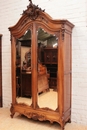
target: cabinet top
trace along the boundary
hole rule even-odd
[[[24,34],[27,29],[29,29],[29,27],[32,28],[33,23],[37,24],[37,26],[41,25],[43,28],[43,26],[51,31],[55,31],[54,32],[59,30],[61,29],[65,29],[70,31],[68,32],[72,32],[72,29],[74,26],[72,23],[65,19],[52,19],[52,17],[43,10],[37,6],[33,4],[31,0],[29,0],[30,2],[28,6],[27,5],[27,9],[23,11],[21,18],[19,20],[14,26],[10,27],[9,26],[9,30],[10,30],[12,35],[18,38],[19,37],[20,37]]]

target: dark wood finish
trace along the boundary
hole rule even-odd
[[[26,97],[31,97],[32,95],[32,81],[31,83],[32,79],[31,81],[32,77],[32,76],[31,72],[22,72],[21,75],[21,96]],[[46,67],[42,66],[44,65],[39,65],[38,68],[39,68],[38,77],[38,94],[47,90],[49,90],[48,80]]]
[[[58,52],[58,49],[56,48],[48,48],[44,49],[44,64],[57,64],[58,60],[57,62],[58,58],[58,54],[57,56]]]
[[[23,98],[25,95],[26,97],[31,96],[31,75],[32,74],[23,72],[21,76],[22,82],[22,87],[21,85],[22,89],[21,87],[22,90],[21,90]]]
[[[30,0],[30,3],[26,10],[24,11],[22,16],[17,23],[17,24],[12,27],[9,28],[9,29],[11,33],[11,37],[12,55],[12,105],[10,111],[11,109],[11,117],[13,117],[16,111],[28,117],[29,118],[37,119],[41,121],[48,120],[52,123],[53,122],[57,122],[61,125],[61,129],[64,130],[64,126],[67,121],[71,119],[71,87],[72,69],[71,50],[71,46],[72,28],[75,26],[67,20],[54,20],[46,13],[37,6],[33,5],[32,1]],[[52,110],[49,108],[39,108],[38,104],[37,95],[38,82],[37,69],[37,31],[39,27],[43,28],[48,32],[51,34],[55,34],[58,38],[58,50],[57,57],[55,54],[57,60],[55,60],[58,62],[55,62],[53,57],[52,62],[56,63],[58,68],[57,72],[57,76],[56,80],[57,84],[58,101],[58,105],[56,110]],[[15,69],[16,71],[16,64],[15,66],[16,60],[16,49],[15,47],[16,39],[18,39],[25,33],[27,29],[30,29],[32,32],[32,37],[31,35],[32,41],[31,39],[32,51],[32,96],[32,104],[29,106],[22,104],[16,102],[16,74]]]
[[[0,107],[2,107],[2,35],[0,33]]]
[[[47,68],[48,73],[50,74],[49,83],[50,88],[53,88],[54,90],[57,89],[57,76],[58,66],[57,68],[58,60],[58,48],[46,48],[43,50],[44,54],[44,62],[43,62]]]

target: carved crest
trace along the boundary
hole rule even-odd
[[[22,12],[24,13],[21,15],[26,14],[31,20],[35,20],[39,15],[40,10],[41,11],[44,12],[46,10],[42,10],[42,9],[38,7],[38,4],[37,6],[32,3],[32,0],[28,0],[30,1],[30,4],[28,5],[26,10]]]
[[[29,118],[33,118],[31,119],[43,121],[46,120],[46,117],[42,115],[36,113],[24,111],[24,115],[28,117]]]

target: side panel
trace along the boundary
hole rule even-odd
[[[71,58],[72,60],[71,55],[71,34],[70,34],[66,32],[65,35],[64,50],[64,112],[68,112],[66,111],[70,110],[71,106],[71,68],[72,70],[71,66],[72,62],[71,64]]]

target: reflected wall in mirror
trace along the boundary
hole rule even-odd
[[[31,78],[32,74],[31,69],[31,32],[29,29],[21,38],[17,39],[16,46],[16,94],[17,98],[16,99],[18,103],[23,103],[27,105],[31,105],[32,101],[31,82]]]
[[[58,39],[55,35],[51,34],[43,29],[41,28],[39,28],[38,31],[38,52],[37,50],[38,54],[38,104],[40,108],[46,108],[50,109],[55,110],[58,108],[58,91],[57,87],[58,87],[57,83],[57,79],[58,63],[57,65],[58,57]]]

